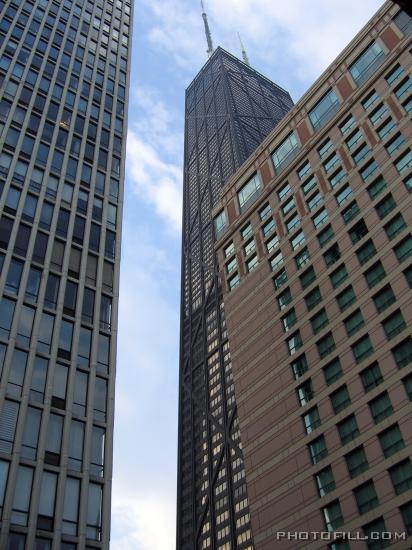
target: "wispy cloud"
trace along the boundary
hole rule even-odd
[[[182,171],[181,164],[182,160],[183,136],[170,109],[166,108],[165,103],[156,97],[156,93],[152,90],[139,88],[132,91],[137,109],[138,118],[133,122],[128,132],[127,151],[127,164],[126,168],[132,184],[132,189],[145,201],[154,207],[157,214],[176,232],[180,230],[181,224],[182,192]]]

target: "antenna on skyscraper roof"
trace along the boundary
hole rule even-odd
[[[204,7],[203,0],[201,0],[202,14],[202,16],[204,23],[206,37],[208,48],[207,53],[209,57],[211,56],[214,50],[212,40],[212,38],[207,18]]]
[[[239,32],[237,32],[240,43],[242,52],[242,56],[243,60],[246,65],[250,66],[250,65],[246,50],[245,49]]]

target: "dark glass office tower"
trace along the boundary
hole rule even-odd
[[[64,550],[109,548],[114,391],[121,220],[122,211],[131,10],[130,0],[0,0],[0,368],[0,505],[1,523],[0,548],[7,550]]]
[[[221,187],[249,156],[293,105],[288,93],[219,47],[186,90],[182,267],[180,383],[178,473],[177,543],[178,550],[201,549],[217,549],[224,550],[253,548],[239,429],[221,291],[218,280],[214,248],[215,237],[220,227],[214,228],[211,213],[219,198]]]

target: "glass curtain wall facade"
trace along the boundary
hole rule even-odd
[[[219,47],[186,90],[182,266],[181,327],[179,429],[177,537],[177,549],[244,549],[253,547],[240,437],[221,290],[218,282],[215,256],[213,248],[216,234],[226,229],[223,217],[214,229],[211,213],[219,198],[222,185],[249,156],[293,105],[288,93]]]
[[[109,547],[114,391],[121,220],[122,211],[131,12],[130,0],[14,0],[0,2],[0,395],[0,549],[71,550]]]

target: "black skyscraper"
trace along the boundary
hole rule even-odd
[[[182,267],[179,433],[177,539],[177,549],[252,549],[253,544],[248,511],[248,504],[232,375],[230,353],[225,324],[223,304],[218,282],[214,250],[215,232],[211,212],[218,200],[221,187],[249,156],[293,105],[288,93],[219,47],[186,90]]]

